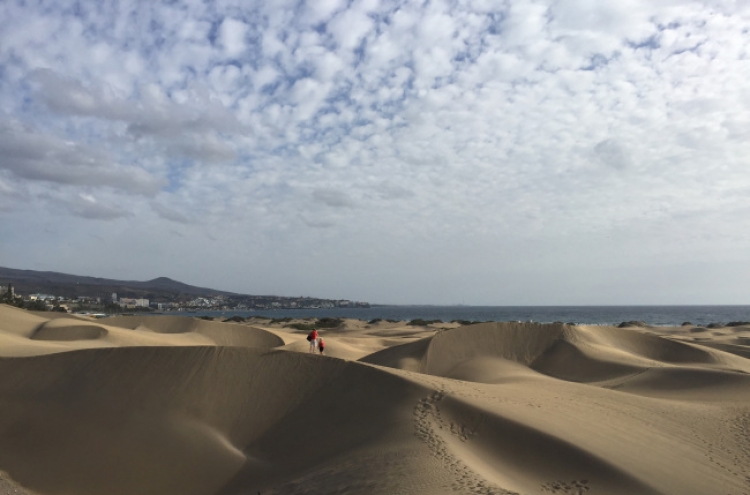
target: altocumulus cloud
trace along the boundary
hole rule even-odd
[[[103,239],[107,249],[86,254],[84,267],[72,253],[51,267],[43,256],[29,260],[23,231],[7,231],[0,253],[7,263],[131,278],[155,276],[154,270],[197,283],[248,292],[306,293],[383,301],[518,303],[549,302],[655,302],[647,292],[628,301],[610,299],[601,282],[621,273],[650,275],[662,263],[678,264],[702,277],[707,263],[728,267],[750,248],[749,145],[750,103],[744,87],[750,73],[747,57],[747,4],[706,1],[596,3],[582,0],[429,2],[384,1],[104,3],[73,8],[65,2],[10,1],[0,3],[0,216],[25,215],[26,224],[47,233],[50,244],[75,243],[82,228]],[[105,273],[114,258],[150,252],[139,273]],[[76,228],[49,230],[33,214],[41,207],[69,217]],[[667,277],[652,292],[707,302],[699,283],[691,294],[667,291]],[[444,288],[440,300],[417,284],[394,284],[386,273]],[[502,282],[515,276],[525,281],[518,293]],[[115,230],[124,226],[132,232],[124,248]],[[714,286],[719,301],[732,290]]]

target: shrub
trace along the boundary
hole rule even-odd
[[[647,323],[640,321],[626,321],[628,322],[623,322],[618,325],[617,324],[618,328],[634,327],[647,327]]]
[[[407,325],[414,326],[427,326],[434,323],[442,323],[442,321],[440,320],[424,320],[420,318],[421,319],[414,319],[408,322]]]
[[[458,324],[463,326],[475,324],[477,322],[466,320],[453,320],[452,323],[458,323]]]
[[[274,318],[270,320],[270,323],[286,323],[291,321],[294,319],[291,317],[284,317],[280,318]]]
[[[292,328],[298,330],[303,330],[310,331],[314,329],[315,327],[314,325],[307,323],[294,323],[284,326],[287,328]]]
[[[343,324],[343,320],[340,318],[323,317],[318,319],[317,320],[314,326],[318,328],[337,328]]]
[[[214,320],[214,317],[208,316],[198,316],[198,318],[203,320],[212,321]]]
[[[47,308],[45,302],[41,300],[37,300],[29,301],[25,304],[23,300],[19,300],[21,305],[16,304],[20,307],[28,310],[37,311],[47,311]]]
[[[384,320],[381,318],[376,318],[371,320],[367,323],[372,324],[376,324]]]
[[[237,323],[244,322],[247,320],[246,319],[240,316],[236,315],[233,316],[228,318],[222,321],[225,322],[235,322]]]

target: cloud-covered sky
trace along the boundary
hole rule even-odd
[[[387,0],[114,2],[32,1],[0,1],[0,266],[137,280],[166,276],[188,283],[244,293],[347,298],[377,303],[488,304],[750,304],[750,1],[622,0],[616,2],[503,0],[400,2]]]

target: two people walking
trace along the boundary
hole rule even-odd
[[[310,343],[309,352],[314,353],[319,349],[320,354],[324,354],[325,344],[316,329],[314,329],[308,334],[307,339]]]

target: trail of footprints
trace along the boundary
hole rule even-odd
[[[582,495],[587,492],[590,488],[587,480],[575,480],[568,482],[560,480],[556,481],[550,482],[541,485],[542,491],[558,494],[571,495]]]
[[[455,480],[452,486],[453,491],[482,495],[518,495],[517,493],[507,491],[492,484],[475,473],[460,460],[451,454],[445,442],[436,431],[433,423],[440,429],[444,429],[457,436],[463,441],[470,439],[476,432],[476,428],[471,428],[464,425],[457,425],[453,423],[446,425],[442,417],[438,405],[444,398],[445,392],[441,390],[425,398],[421,399],[414,409],[414,417],[415,435],[427,444],[433,455],[438,458],[453,476]]]
[[[744,477],[746,488],[744,494],[750,494],[750,412],[744,411],[734,418],[732,427],[735,437],[740,448],[740,454],[734,456],[733,463],[736,471],[745,471],[741,473],[736,472],[734,473]]]
[[[451,473],[455,480],[452,486],[453,490],[459,492],[466,492],[479,495],[520,495],[516,492],[512,492],[496,486],[475,473],[459,459],[451,454],[445,443],[435,430],[433,423],[440,429],[446,430],[464,442],[469,441],[477,432],[481,424],[481,419],[473,425],[456,424],[452,422],[447,425],[441,414],[439,404],[445,396],[447,391],[443,383],[434,382],[430,384],[439,390],[429,396],[421,399],[414,409],[414,417],[415,435],[428,445],[434,456],[441,460]],[[588,479],[567,481],[563,480],[556,480],[545,483],[540,486],[542,491],[562,495],[583,495],[588,493],[591,488]],[[463,391],[450,391],[451,395],[479,398],[518,405],[525,405],[519,402],[497,397],[487,397],[482,390],[474,388],[474,394],[467,394]],[[541,408],[540,405],[529,402],[526,406]],[[750,426],[750,413],[747,422]],[[750,485],[750,476],[747,481]]]
[[[732,415],[728,420],[733,435],[729,437],[717,430],[712,439],[699,438],[704,448],[704,453],[708,461],[739,480],[745,485],[741,492],[727,493],[727,495],[739,494],[744,495],[750,495],[750,412],[741,409],[732,413]],[[726,461],[731,455],[731,462]]]

